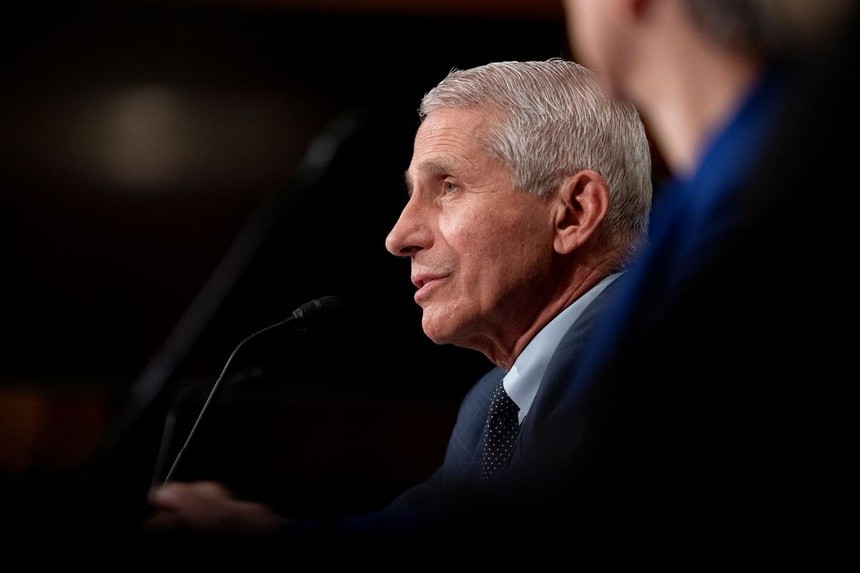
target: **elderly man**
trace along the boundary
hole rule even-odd
[[[207,534],[244,533],[267,537],[364,538],[456,537],[471,538],[528,524],[514,516],[538,513],[505,495],[524,467],[551,474],[557,461],[552,441],[568,442],[571,432],[585,438],[584,452],[602,439],[604,411],[581,418],[576,429],[566,428],[549,437],[543,427],[567,392],[568,372],[622,280],[624,270],[644,243],[651,201],[651,155],[643,124],[633,106],[608,98],[590,71],[574,62],[553,59],[545,61],[493,63],[466,70],[454,70],[422,99],[412,159],[405,175],[409,199],[385,243],[391,254],[410,259],[415,302],[421,307],[424,333],[437,344],[452,344],[481,352],[495,365],[464,398],[442,465],[429,479],[405,492],[377,513],[326,520],[287,519],[261,504],[236,500],[218,483],[167,483],[152,493],[153,513],[145,525],[151,530],[180,530]],[[501,511],[510,512],[505,522],[497,520]],[[524,495],[522,501],[539,500],[537,495]]]

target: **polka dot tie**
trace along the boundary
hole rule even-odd
[[[487,423],[482,461],[481,478],[485,480],[492,476],[498,470],[505,467],[516,442],[519,426],[518,414],[519,408],[506,392],[501,381],[492,396]]]

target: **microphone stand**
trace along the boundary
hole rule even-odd
[[[151,359],[133,384],[127,396],[126,403],[113,428],[102,441],[99,449],[104,452],[111,450],[140,419],[145,411],[155,400],[177,367],[237,282],[267,234],[293,201],[313,187],[326,173],[342,145],[352,137],[366,121],[365,112],[359,110],[344,113],[334,118],[323,131],[311,141],[289,187],[274,194],[258,206],[231,245],[227,252],[179,320],[160,349]]]
[[[170,480],[210,405],[220,391],[224,376],[235,355],[243,345],[253,338],[263,333],[284,325],[293,318],[295,313],[292,317],[254,332],[239,343],[230,354],[200,411],[184,443],[175,458],[167,474],[161,482],[166,483]],[[180,393],[175,400],[166,417],[152,482],[153,486],[157,485],[159,476],[163,467],[176,422],[176,409],[184,393]]]
[[[314,299],[296,308],[288,318],[258,330],[249,335],[238,344],[233,350],[226,361],[191,429],[162,483],[167,483],[173,475],[200,423],[211,404],[220,391],[224,377],[234,357],[243,346],[252,339],[266,332],[295,323],[297,329],[304,330],[320,326],[337,314],[343,307],[341,300],[334,296],[327,296]],[[172,435],[176,419],[176,408],[180,401],[181,393],[175,400],[166,418],[155,469],[153,476],[152,485],[157,484]]]

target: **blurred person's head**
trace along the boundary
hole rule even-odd
[[[709,137],[731,113],[765,65],[773,61],[791,59],[815,49],[840,28],[842,20],[858,5],[856,0],[835,1],[809,0],[563,0],[570,45],[574,59],[598,72],[603,83],[615,97],[632,100],[641,111],[671,169],[683,174],[691,170]]]

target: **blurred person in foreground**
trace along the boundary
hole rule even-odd
[[[853,212],[844,205],[856,171],[857,107],[857,3],[798,0],[564,0],[572,58],[596,71],[611,94],[636,105],[673,177],[656,189],[648,247],[625,276],[625,289],[570,377],[568,390],[591,385],[607,395],[616,425],[607,463],[615,466],[592,498],[582,497],[595,527],[614,537],[650,541],[652,550],[699,551],[699,555],[734,555],[750,549],[775,558],[837,542],[845,535],[834,519],[847,500],[845,457],[850,449],[845,374],[851,352],[838,326],[853,311],[855,295],[841,270],[854,259]],[[571,390],[546,428],[549,436],[576,425],[578,393]],[[559,495],[580,469],[568,443],[559,447],[555,458],[572,462],[549,495]]]
[[[405,175],[408,200],[384,244],[392,254],[409,260],[425,334],[437,344],[452,344],[481,352],[495,365],[463,399],[443,463],[428,480],[403,493],[379,512],[334,519],[287,519],[259,501],[236,500],[223,485],[211,482],[167,483],[151,492],[152,512],[144,531],[217,537],[236,535],[260,539],[475,539],[502,531],[532,538],[529,521],[516,519],[544,509],[529,504],[539,496],[505,497],[507,476],[526,460],[540,456],[548,440],[567,441],[569,429],[548,437],[542,424],[556,410],[558,397],[566,393],[567,373],[622,281],[625,268],[644,244],[651,202],[651,152],[643,124],[633,106],[606,96],[589,70],[571,61],[555,59],[529,62],[499,62],[452,72],[422,98],[412,158]],[[516,405],[518,432],[512,453],[501,456],[495,475],[485,475],[482,463],[491,397],[501,383]],[[584,451],[599,443],[604,416],[596,411],[592,419],[582,418]]]

